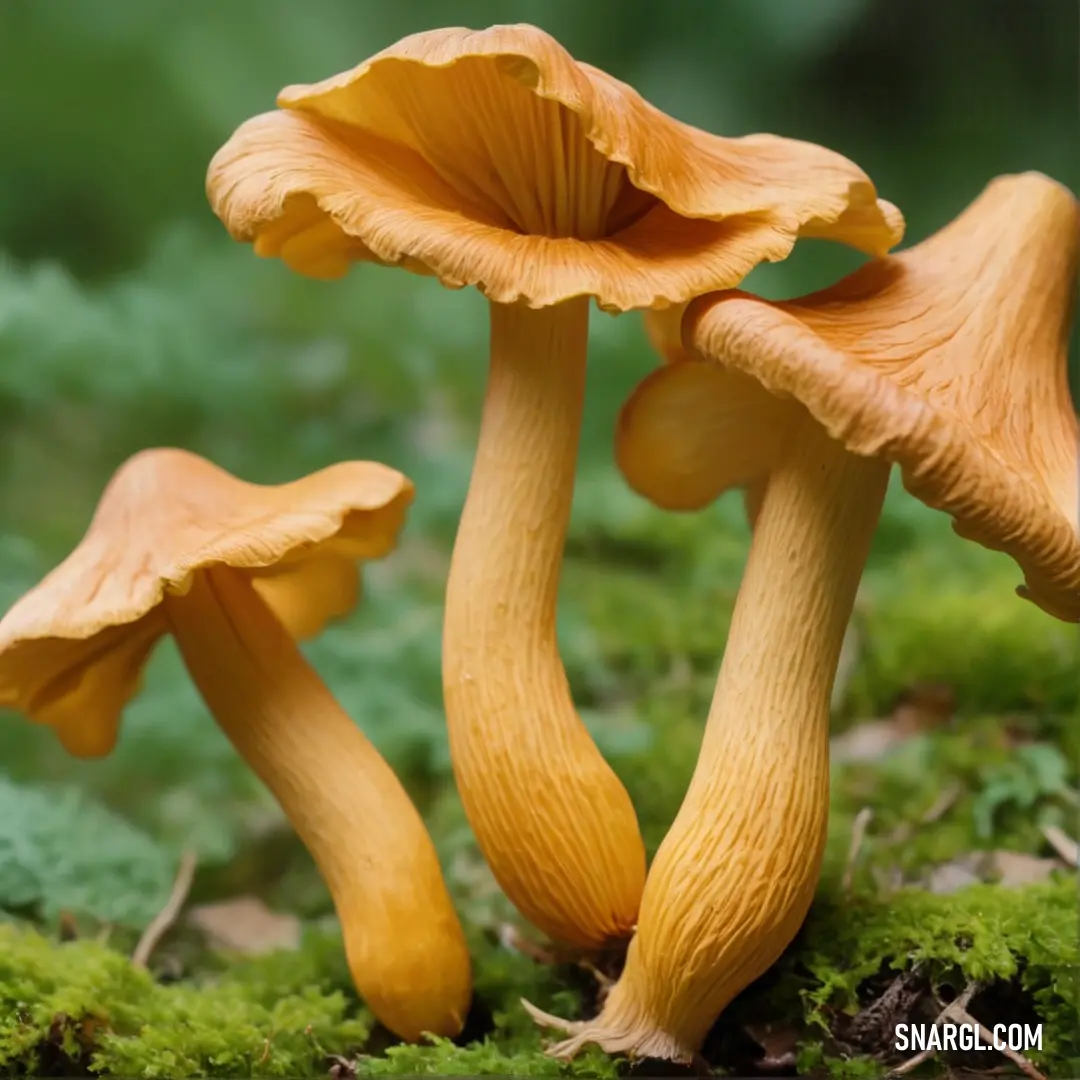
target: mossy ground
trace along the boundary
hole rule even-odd
[[[541,1036],[517,1004],[520,997],[571,1016],[593,993],[579,971],[541,966],[488,940],[477,941],[477,1005],[464,1038],[420,1047],[396,1045],[373,1022],[351,991],[334,935],[311,930],[302,951],[250,960],[223,960],[174,983],[133,968],[124,953],[92,941],[51,942],[32,929],[0,926],[0,1056],[7,1074],[168,1077],[262,1077],[323,1076],[344,1068],[360,1075],[620,1075],[627,1068],[593,1051],[566,1065],[543,1056]],[[790,1073],[795,1057],[762,1072],[767,1047],[779,1040],[796,1051],[799,1068],[838,1076],[880,1076],[879,1054],[897,1020],[934,1018],[934,994],[955,995],[971,979],[986,987],[971,1007],[983,1021],[1044,1023],[1047,1051],[1033,1056],[1052,1076],[1073,1076],[1080,1054],[1075,1035],[1075,895],[1070,882],[1007,891],[986,885],[946,898],[912,890],[883,903],[865,899],[842,904],[822,898],[795,945],[771,973],[740,997],[710,1037],[706,1053],[741,1074]],[[896,1010],[874,1008],[898,982],[906,985]]]
[[[628,1067],[593,1052],[566,1066],[543,1056],[543,1037],[519,1006],[522,997],[565,1017],[585,1015],[594,1007],[598,987],[585,971],[570,965],[543,964],[506,945],[504,927],[515,917],[485,872],[446,772],[445,746],[438,731],[437,632],[444,550],[418,542],[373,572],[365,610],[312,651],[320,667],[405,775],[425,810],[474,945],[478,1002],[462,1040],[400,1047],[377,1027],[351,989],[326,898],[305,854],[291,839],[180,684],[180,672],[168,654],[156,666],[142,707],[114,758],[95,767],[73,765],[50,751],[44,733],[8,722],[3,730],[16,783],[10,783],[7,858],[0,858],[0,898],[21,918],[0,926],[0,1072],[144,1077],[361,1075],[615,1075]],[[927,1019],[973,980],[982,988],[969,1007],[985,1024],[999,1019],[1044,1024],[1044,1051],[1029,1055],[1050,1077],[1073,1075],[1080,1068],[1080,1036],[1077,1035],[1077,884],[1067,871],[1015,888],[987,882],[940,895],[924,887],[934,870],[978,852],[1050,854],[1042,828],[1053,824],[1075,834],[1076,636],[1010,593],[1016,575],[1005,560],[972,549],[894,492],[859,602],[837,706],[838,733],[872,715],[886,718],[901,691],[916,711],[896,744],[870,753],[870,760],[836,764],[828,857],[818,898],[800,936],[773,970],[729,1007],[705,1048],[716,1069],[743,1074],[879,1075],[899,1057],[891,1049],[892,1023]],[[634,505],[633,514],[576,522],[567,569],[564,639],[571,679],[595,733],[633,793],[650,849],[655,849],[684,792],[699,740],[747,535],[737,500],[695,518],[666,518]],[[193,839],[204,855],[192,902],[255,892],[277,908],[299,913],[308,927],[300,950],[250,960],[209,951],[192,929],[180,929],[158,946],[149,972],[135,970],[128,959],[140,923],[147,921],[168,888],[176,849]],[[38,784],[45,764],[52,782],[90,789],[46,815]],[[855,815],[869,807],[872,817],[857,859],[848,862]],[[78,831],[92,805],[97,858],[88,858],[86,830]],[[33,835],[39,855],[17,855],[11,835]],[[976,1069],[1000,1064],[985,1058],[958,1062]],[[107,921],[112,927],[106,944],[94,939]]]

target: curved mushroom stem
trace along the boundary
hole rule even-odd
[[[626,790],[600,754],[573,706],[555,635],[557,594],[573,493],[585,384],[589,299],[580,298],[538,311],[521,306],[491,304],[491,363],[479,441],[468,497],[460,522],[447,588],[443,651],[444,693],[454,771],[464,806],[480,846],[501,888],[527,919],[557,941],[590,949],[631,934],[644,884],[645,856],[635,813]]]
[[[890,463],[851,455],[808,418],[787,459],[773,472],[762,502],[696,770],[683,804],[650,869],[638,925],[622,976],[596,1020],[574,1025],[554,1022],[575,1036],[550,1051],[566,1057],[591,1041],[613,1052],[691,1060],[723,1007],[779,957],[804,920],[818,882],[828,820],[829,706],[841,645],[887,486]]]
[[[165,610],[188,670],[212,714],[246,762],[271,790],[313,857],[330,890],[340,919],[349,965],[358,989],[378,1019],[402,1038],[417,1040],[425,1031],[453,1037],[461,1030],[469,1006],[471,974],[465,939],[441,874],[437,855],[420,816],[390,767],[331,695],[288,634],[243,575],[224,567],[197,573],[187,595],[166,597]]]

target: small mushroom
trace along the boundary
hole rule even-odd
[[[1068,190],[1041,175],[998,178],[951,224],[918,246],[863,268],[829,289],[795,301],[773,304],[737,291],[704,297],[690,304],[682,323],[683,356],[645,378],[623,410],[617,444],[618,461],[631,485],[659,506],[686,510],[705,505],[730,486],[757,485],[762,491],[760,509],[696,769],[685,800],[649,871],[638,927],[624,971],[597,1020],[575,1025],[536,1015],[574,1035],[551,1052],[564,1057],[588,1042],[635,1055],[689,1060],[728,1001],[778,959],[804,919],[818,880],[827,827],[829,701],[841,644],[894,461],[912,495],[952,516],[959,535],[1012,555],[1027,576],[1025,595],[1061,619],[1080,619],[1077,423],[1068,392],[1066,357],[1080,243],[1080,206]]]
[[[289,631],[315,633],[329,617],[349,611],[357,597],[357,560],[380,558],[392,550],[414,492],[404,475],[376,463],[344,462],[280,487],[249,484],[184,450],[153,448],[122,464],[103,494],[88,532],[69,557],[0,619],[0,703],[54,728],[67,750],[81,757],[99,757],[113,749],[123,709],[139,688],[141,671],[159,638],[171,632],[203,700],[240,754],[272,791],[314,859],[331,892],[340,919],[349,966],[358,989],[377,1018],[402,1038],[416,1040],[426,1031],[451,1037],[461,1030],[469,1003],[472,982],[466,943],[426,827],[397,777],[306,662]]]
[[[902,219],[851,161],[820,147],[764,134],[725,140],[661,114],[625,84],[573,58],[550,36],[530,25],[444,29],[407,37],[348,72],[279,94],[279,110],[246,121],[209,165],[208,190],[212,207],[234,237],[314,278],[341,277],[355,260],[402,266],[454,288],[475,285],[490,301],[490,372],[474,468],[449,575],[444,633],[444,691],[454,769],[468,818],[499,885],[529,921],[558,941],[590,949],[632,933],[644,880],[645,855],[630,797],[593,744],[574,708],[556,640],[556,599],[573,492],[584,391],[590,297],[608,312],[664,306],[737,283],[760,261],[784,259],[800,235],[825,236],[880,255],[901,238]]]

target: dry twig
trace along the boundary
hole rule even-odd
[[[615,980],[601,970],[589,960],[583,959],[577,962],[578,967],[593,977],[602,992],[605,993],[614,985]]]
[[[182,854],[170,896],[162,909],[148,925],[139,939],[132,956],[132,964],[136,967],[145,969],[154,950],[161,939],[176,921],[185,903],[193,882],[198,859],[193,852],[187,851]]]
[[[904,1076],[932,1058],[937,1051],[933,1049],[924,1049],[894,1068],[890,1070],[887,1076],[887,1080]]]
[[[594,979],[597,985],[596,998],[596,1009],[602,1009],[614,985],[616,980],[604,972],[588,959],[582,959],[577,961],[578,968],[584,971]]]
[[[842,883],[843,892],[847,894],[851,890],[856,862],[864,841],[867,828],[873,816],[873,810],[869,807],[863,807],[857,814],[853,822],[851,840]]]
[[[937,1026],[948,1020],[978,1028],[981,1041],[993,1047],[994,1039],[993,1034],[967,1011],[967,1006],[980,988],[978,983],[970,983],[956,999],[945,1006],[932,1023]],[[904,1076],[934,1056],[939,1050],[927,1048],[890,1070],[887,1077],[891,1078]],[[1007,1048],[998,1051],[1011,1061],[1032,1080],[1048,1080],[1027,1058],[1018,1052]]]
[[[1048,1080],[1027,1058],[1018,1052],[1007,1047],[1003,1047],[998,1051],[1013,1063],[1032,1080]],[[953,1011],[953,1016],[961,1023],[977,1027],[979,1032],[980,1040],[993,1046],[994,1038],[990,1031],[961,1007]]]
[[[963,792],[962,785],[954,782],[944,788],[928,809],[922,814],[919,820],[919,825],[927,825],[935,823],[942,818],[957,801]]]
[[[972,982],[955,1000],[944,1007],[932,1023],[936,1026],[943,1023],[954,1015],[954,1009],[964,1009],[979,988],[978,984]],[[934,1056],[939,1051],[927,1048],[890,1070],[888,1074],[888,1078],[900,1077],[910,1072]]]
[[[519,930],[510,923],[502,923],[495,929],[500,944],[505,948],[517,952],[539,964],[546,965],[559,964],[563,960],[555,950],[545,947],[533,941],[521,934]]]
[[[1041,830],[1046,840],[1066,863],[1072,867],[1076,868],[1080,862],[1080,845],[1059,828],[1052,825],[1044,825]]]
[[[905,821],[897,825],[893,830],[888,839],[888,843],[893,844],[905,843],[914,835],[916,828],[933,824],[940,820],[955,804],[963,792],[962,786],[956,782],[945,787],[938,796],[916,822]]]

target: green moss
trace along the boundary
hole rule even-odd
[[[889,873],[917,881],[928,869],[983,847],[1040,852],[1042,823],[1068,823],[1062,785],[1074,784],[1061,710],[1068,706],[1065,642],[1054,622],[993,584],[1003,615],[984,618],[983,592],[963,570],[928,602],[919,591],[941,571],[900,553],[895,583],[872,570],[862,600],[863,652],[847,705],[882,714],[892,694],[913,682],[949,675],[963,710],[948,726],[913,739],[874,762],[836,768],[828,854],[819,899],[803,932],[772,972],[741,996],[720,1022],[727,1033],[764,1019],[793,1026],[799,1035],[802,1068],[854,1080],[882,1073],[878,1051],[843,1042],[844,1023],[879,992],[881,978],[920,966],[937,985],[957,987],[972,977],[1005,988],[1053,1034],[1041,1059],[1052,1075],[1078,1054],[1071,966],[1076,963],[1075,885],[1067,881],[1017,891],[986,886],[943,897],[907,888],[889,897],[880,882]],[[437,705],[439,592],[391,573],[375,581],[364,612],[312,655],[421,798],[468,932],[475,960],[477,1016],[465,1045],[396,1046],[374,1027],[351,988],[336,935],[309,934],[302,951],[243,963],[193,953],[190,978],[165,986],[134,970],[122,954],[87,942],[59,945],[26,930],[0,929],[0,1073],[81,1065],[110,1075],[324,1076],[332,1055],[348,1058],[361,1075],[615,1075],[617,1064],[593,1051],[567,1066],[543,1056],[544,1038],[519,1004],[522,997],[563,1016],[584,1016],[592,1000],[572,970],[539,965],[498,945],[488,930],[516,917],[484,866],[447,776],[444,724]],[[731,608],[744,539],[726,518],[686,517],[649,547],[637,534],[644,526],[630,514],[604,541],[586,520],[567,566],[562,641],[575,695],[635,801],[649,851],[655,850],[682,801],[697,755]],[[317,915],[327,900],[305,855],[291,862],[274,849],[280,881],[247,882],[241,861],[231,854],[218,884],[227,895],[255,888],[305,915]],[[854,816],[867,805],[874,811],[848,899],[840,891]],[[147,723],[137,746],[143,761],[176,760],[176,736]],[[186,749],[203,767],[199,782],[212,791],[225,755]],[[1006,685],[1017,668],[1047,672],[1049,690]],[[950,786],[958,794],[930,827],[918,821]],[[231,811],[238,836],[245,826],[232,801],[214,800],[214,815]],[[162,799],[144,822],[155,828],[176,807]],[[348,681],[361,656],[367,656],[363,678]],[[1000,717],[1018,704],[1028,711],[1005,722]]]
[[[73,1061],[113,1076],[311,1076],[324,1074],[332,1054],[350,1059],[361,1075],[570,1075],[614,1077],[618,1065],[594,1051],[565,1066],[543,1056],[543,1037],[518,1003],[522,997],[561,1015],[580,1016],[589,1008],[573,970],[537,964],[474,928],[470,931],[480,1028],[468,1045],[387,1046],[385,1035],[372,1039],[372,1024],[352,992],[336,934],[308,933],[302,951],[240,962],[202,956],[192,980],[164,986],[131,966],[126,956],[93,942],[58,944],[29,929],[3,925],[0,929],[0,1071],[46,1071]],[[959,989],[969,980],[1008,987],[1045,1027],[1046,1043],[1039,1060],[1052,1075],[1067,1075],[1064,1064],[1077,1057],[1075,975],[1077,962],[1076,885],[1071,879],[1017,890],[983,885],[946,897],[908,889],[886,898],[860,893],[845,898],[829,874],[803,932],[772,972],[738,999],[721,1022],[729,1029],[766,1019],[794,1026],[800,1034],[802,1068],[852,1080],[882,1074],[881,1062],[843,1042],[843,1021],[867,1005],[884,975],[920,969],[934,987]]]
[[[1029,1055],[1052,1076],[1073,1076],[1080,1057],[1076,976],[1080,959],[1076,880],[1066,876],[1056,881],[1014,889],[978,884],[945,897],[907,888],[886,898],[846,897],[837,890],[820,894],[798,938],[774,969],[737,999],[725,1016],[727,1026],[760,1023],[765,1016],[800,1032],[799,1068],[808,1075],[825,1075],[842,1080],[883,1075],[895,1060],[890,1059],[892,1019],[885,1019],[886,1031],[861,1031],[856,1018],[880,1000],[887,987],[905,972],[917,987],[919,1011],[912,1015],[910,1002],[896,1015],[896,1021],[930,1020],[939,1010],[930,995],[948,1001],[973,981],[983,988],[968,1007],[979,1020],[992,1024],[1001,1020],[1043,1024],[1043,1050]]]
[[[432,1046],[396,1046],[388,1049],[385,1056],[380,1058],[362,1058],[355,1064],[359,1075],[384,1076],[390,1075],[409,1076],[437,1075],[468,1076],[582,1076],[604,1080],[618,1076],[618,1066],[614,1060],[593,1049],[569,1063],[559,1062],[543,1054],[540,1034],[536,1031],[529,1044],[523,1043],[514,1051],[490,1038],[462,1048],[447,1040],[436,1040]]]
[[[475,961],[475,1010],[469,1026],[480,1031],[465,1047],[443,1039],[424,1046],[396,1046],[386,1031],[377,1028],[353,991],[337,934],[309,931],[300,951],[242,960],[210,955],[198,956],[198,976],[168,985],[133,967],[126,955],[93,941],[58,943],[26,925],[0,924],[0,1075],[23,1071],[42,1075],[76,1066],[111,1075],[150,1077],[324,1075],[332,1056],[354,1059],[361,1074],[532,1075],[613,1075],[614,1065],[598,1054],[587,1055],[571,1066],[562,1066],[542,1054],[542,1035],[520,1004],[522,997],[562,1014],[581,1015],[581,991],[567,983],[565,970],[536,963],[481,932],[472,931],[470,945]]]
[[[321,951],[244,963],[215,978],[173,985],[156,983],[147,972],[134,968],[126,956],[91,941],[56,944],[33,930],[0,925],[0,1072],[24,1071],[48,1075],[60,1070],[65,1060],[111,1075],[148,1077],[237,1076],[312,1076],[324,1074],[327,1053],[350,1054],[365,1043],[371,1031],[371,1021],[352,995],[343,991]]]
[[[1000,715],[1015,709],[1075,714],[1080,700],[1080,682],[1077,678],[1080,644],[1074,628],[1015,596],[1022,577],[1012,560],[947,535],[937,546],[928,543],[890,564],[885,572],[869,575],[859,602],[864,632],[864,661],[849,688],[848,707],[855,712],[873,712],[915,682],[942,682],[951,686],[965,710],[993,712]]]
[[[798,1055],[798,1063],[800,1070],[807,1075],[827,1075],[833,1080],[880,1080],[884,1071],[881,1062],[868,1055],[861,1055],[847,1058],[834,1056],[826,1053],[824,1047],[813,1044]]]
[[[1080,1060],[1080,1034],[1077,1029],[1076,975],[1079,958],[1076,881],[1066,876],[1058,881],[1020,889],[1004,889],[987,885],[974,886],[945,897],[918,890],[904,890],[885,900],[819,902],[808,923],[796,954],[798,966],[810,973],[814,984],[804,992],[807,1022],[826,1033],[834,1029],[836,1011],[853,1016],[861,1006],[860,988],[878,972],[920,969],[935,987],[950,985],[955,992],[971,981],[985,985],[1016,980],[1044,1028],[1043,1051],[1032,1055],[1056,1075],[1067,1075],[1065,1067]]]
[[[847,1011],[858,1006],[858,987],[883,968],[899,970],[914,964],[927,964],[934,977],[959,974],[964,980],[980,982],[1011,978],[1022,972],[1026,989],[1058,988],[1066,1001],[1065,985],[1056,979],[1080,962],[1076,917],[1077,901],[1075,880],[1065,879],[1015,890],[980,884],[945,897],[914,889],[902,890],[886,900],[847,900],[820,898],[808,922],[797,953],[798,963],[813,975],[818,985],[806,993],[811,1019],[827,1028],[826,1006]]]

